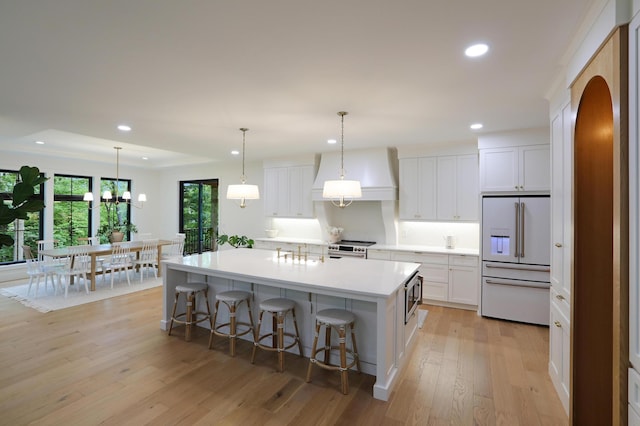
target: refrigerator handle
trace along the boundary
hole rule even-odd
[[[519,256],[519,241],[520,221],[520,208],[519,210],[520,205],[517,201],[515,204],[515,253],[514,255],[517,259]]]
[[[524,258],[525,256],[525,204],[523,201],[521,204],[520,214],[521,218],[520,223],[521,227],[520,238],[520,257]]]

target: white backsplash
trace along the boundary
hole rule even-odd
[[[479,223],[441,222],[425,222],[403,221],[398,223],[398,244],[436,246],[440,246],[445,247],[445,236],[450,235],[455,238],[455,248],[479,249]]]
[[[445,247],[445,235],[455,236],[455,248],[479,249],[479,223],[398,221],[397,226],[397,244]],[[375,241],[382,244],[393,244],[393,241],[385,241],[384,228],[379,206],[376,202],[357,202],[344,209],[328,208],[327,219],[330,225],[344,228],[343,239],[349,239]],[[278,229],[278,237],[314,239],[327,241],[327,231],[321,228],[318,219],[268,218],[265,221],[265,229]]]

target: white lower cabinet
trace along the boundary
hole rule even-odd
[[[550,330],[549,347],[550,351],[549,364],[549,373],[566,412],[568,412],[569,404],[570,382],[570,335],[569,320],[562,314],[561,307],[556,303],[552,301],[550,312]]]
[[[479,293],[478,255],[453,255],[413,251],[390,251],[388,257],[379,249],[374,256],[379,259],[420,263],[419,273],[423,278],[423,300],[430,302],[440,302],[453,306],[462,305],[477,308]]]
[[[449,255],[449,283],[448,302],[459,303],[469,305],[478,305],[478,291],[479,287],[478,266],[477,267],[478,259],[476,256]]]

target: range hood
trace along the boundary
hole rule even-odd
[[[397,155],[395,149],[389,148],[370,149],[349,151],[344,151],[345,179],[352,180],[359,180],[362,188],[362,198],[355,200],[374,201],[393,201],[398,199],[397,173],[398,167]],[[312,190],[312,200],[317,201],[323,201],[322,193],[325,180],[338,180],[340,173],[340,152],[322,153],[318,172]]]

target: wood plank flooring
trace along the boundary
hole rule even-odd
[[[339,391],[339,374],[315,368],[311,384],[305,383],[307,360],[287,353],[284,373],[275,372],[277,357],[272,353],[259,350],[255,365],[250,364],[251,344],[240,342],[236,358],[228,357],[228,344],[223,338],[216,338],[213,350],[208,350],[208,332],[199,328],[190,344],[182,339],[183,328],[170,337],[160,330],[162,289],[157,288],[59,311],[42,314],[0,295],[0,424],[87,425],[175,425],[510,425],[567,425],[568,421],[548,376],[548,328],[480,318],[474,312],[423,305],[429,312],[405,372],[388,403],[372,399],[373,376],[350,373],[350,394],[344,397]]]

